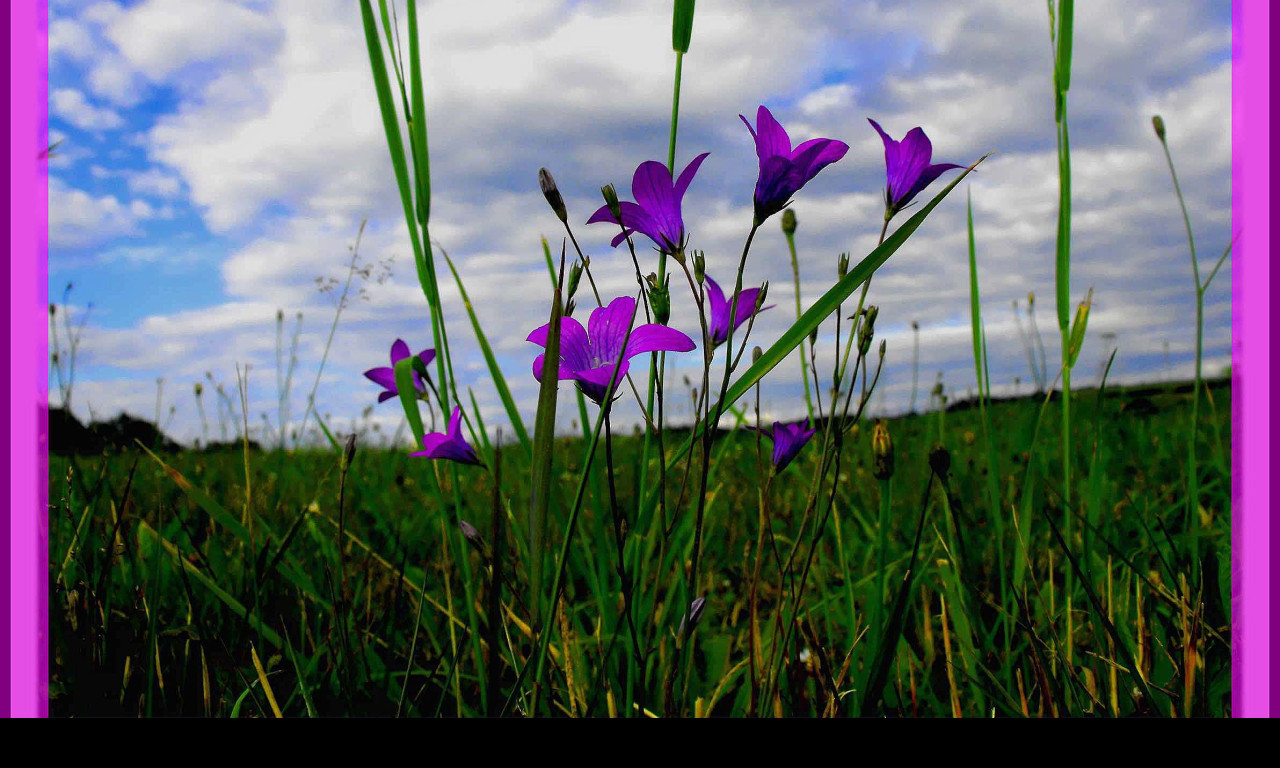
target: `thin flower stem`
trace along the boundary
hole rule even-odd
[[[639,691],[635,704],[642,710],[644,706],[644,685],[643,678],[644,664],[640,649],[640,642],[633,615],[633,585],[625,557],[626,526],[617,501],[612,445],[611,409],[606,409],[604,414],[605,424],[605,454],[610,506],[617,557],[617,569],[624,606],[624,613],[631,643],[631,657],[630,664],[634,665],[628,678],[639,675]],[[632,713],[632,701],[626,702],[626,716],[630,717]],[[630,681],[627,686],[629,691],[631,687]]]
[[[784,233],[788,245],[793,275],[794,291],[797,321],[802,316],[801,291],[801,285],[794,233],[789,231]],[[810,421],[814,419],[814,411],[806,362],[804,352],[805,343],[802,339],[798,347],[807,411]]]

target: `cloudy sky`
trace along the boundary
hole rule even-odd
[[[180,439],[201,436],[192,385],[212,378],[234,394],[237,363],[249,365],[250,420],[257,431],[277,425],[277,311],[285,315],[285,358],[301,312],[291,419],[299,419],[334,320],[334,294],[317,286],[344,277],[361,220],[368,219],[352,301],[342,315],[317,392],[318,410],[345,431],[378,394],[360,373],[385,362],[392,339],[428,347],[431,334],[384,141],[357,4],[348,0],[149,0],[122,2],[52,1],[50,12],[50,135],[61,143],[50,164],[50,299],[59,303],[69,282],[69,318],[84,325],[76,363],[72,410],[104,419],[122,411],[153,419],[160,391],[162,419]],[[871,293],[889,353],[876,411],[904,410],[911,397],[912,320],[920,322],[920,404],[940,371],[949,391],[963,397],[973,382],[963,195],[972,192],[991,372],[997,391],[1029,390],[1031,377],[1011,305],[1033,291],[1050,362],[1058,355],[1053,272],[1057,187],[1047,7],[1031,0],[796,1],[701,0],[685,65],[677,165],[711,152],[685,198],[685,221],[713,276],[729,283],[750,218],[757,157],[739,116],[767,104],[796,141],[822,135],[845,140],[851,150],[796,197],[803,301],[812,301],[833,283],[838,253],[860,258],[873,248],[882,213],[883,149],[865,118],[874,117],[895,137],[921,125],[933,141],[935,161],[969,162],[997,150],[935,213],[876,277]],[[528,420],[537,399],[527,332],[544,321],[549,299],[540,235],[558,244],[562,230],[537,190],[537,168],[552,168],[603,293],[613,297],[635,288],[629,257],[608,247],[609,227],[583,225],[608,181],[626,193],[638,162],[666,158],[672,73],[670,1],[443,0],[420,4],[433,181],[432,237],[452,255]],[[1230,240],[1230,4],[1225,0],[1078,2],[1071,102],[1074,184],[1073,303],[1094,288],[1094,309],[1075,381],[1092,384],[1111,345],[1119,348],[1113,375],[1126,382],[1189,377],[1194,353],[1193,289],[1184,229],[1150,117],[1163,114],[1203,260],[1210,265]],[[747,282],[769,281],[778,307],[762,315],[752,337],[767,345],[794,319],[789,259],[775,219],[756,237]],[[505,420],[452,285],[443,292],[457,371],[476,393],[490,426]],[[1230,268],[1215,280],[1206,300],[1206,370],[1216,374],[1230,362]],[[762,397],[767,416],[796,417],[804,408],[795,358],[770,375]],[[673,324],[696,336],[697,320],[685,294],[676,292]],[[390,433],[402,419],[390,402],[371,414]],[[698,365],[692,354],[674,367],[673,388]],[[205,396],[210,437],[219,430],[215,397]],[[51,402],[61,399],[51,371]],[[830,366],[828,342],[818,364]]]

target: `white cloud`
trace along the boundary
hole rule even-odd
[[[372,263],[394,255],[395,276],[345,313],[321,396],[338,414],[356,415],[368,400],[358,372],[381,362],[390,339],[401,335],[419,347],[430,334],[387,155],[357,9],[342,0],[243,4],[201,3],[186,15],[156,0],[132,7],[96,6],[82,16],[106,31],[128,69],[177,92],[179,103],[144,138],[155,169],[128,177],[130,193],[169,200],[187,191],[209,228],[240,243],[221,264],[222,304],[156,318],[96,341],[154,396],[153,372],[182,359],[184,376],[250,359],[257,369],[273,366],[275,307],[305,312],[304,359],[314,365],[323,349],[331,306],[315,289],[315,276],[339,277],[359,219],[371,217],[362,250]],[[884,152],[865,118],[874,115],[896,137],[921,124],[934,142],[936,161],[968,162],[992,148],[1000,151],[970,177],[992,374],[1005,387],[1030,380],[1010,305],[1035,290],[1050,363],[1056,353],[1052,254],[1057,196],[1046,16],[1043,4],[993,0],[901,3],[790,3],[785,14],[766,1],[700,7],[684,69],[679,162],[706,148],[713,152],[686,199],[686,220],[714,275],[731,275],[749,219],[756,156],[737,115],[766,102],[797,141],[819,135],[844,139],[852,149],[796,198],[804,301],[811,302],[834,280],[836,253],[868,254],[879,231]],[[540,164],[554,170],[603,294],[631,292],[635,282],[627,255],[609,248],[605,228],[578,225],[598,203],[598,185],[611,180],[626,192],[636,162],[665,157],[671,78],[669,2],[610,5],[509,2],[487,4],[431,3],[422,7],[433,181],[432,235],[448,248],[523,406],[532,412],[531,350],[523,335],[545,320],[547,277],[537,237],[545,233],[557,249],[561,231],[533,185]],[[1203,255],[1220,253],[1229,228],[1229,30],[1208,1],[1173,4],[1082,4],[1077,8],[1075,68],[1071,97],[1075,205],[1072,299],[1096,288],[1086,368],[1104,353],[1101,333],[1116,333],[1120,378],[1187,370],[1190,278],[1177,203],[1148,119],[1163,113]],[[884,407],[903,407],[910,395],[910,321],[921,322],[921,396],[942,369],[949,388],[962,393],[972,380],[963,190],[957,190],[876,277],[870,298],[881,306],[880,334],[889,344]],[[749,284],[769,279],[778,308],[762,316],[755,333],[763,344],[785,329],[794,307],[786,245],[772,220],[758,236],[746,273]],[[457,370],[482,370],[461,305],[441,258],[445,308]],[[1219,363],[1229,349],[1229,275],[1224,271],[1209,296],[1209,353]],[[774,413],[794,417],[799,374],[791,358],[767,380],[763,397]],[[682,290],[675,283],[677,325],[696,328]],[[495,423],[501,411],[477,373],[477,394]],[[208,22],[216,6],[241,39]],[[593,304],[585,284],[577,302],[585,315]],[[179,417],[190,435],[194,414]],[[641,267],[654,268],[646,245]],[[184,335],[202,340],[194,353]]]
[[[72,187],[57,177],[49,179],[50,248],[72,248],[97,244],[115,237],[134,235],[138,233],[135,220],[135,213],[128,206],[112,195],[96,197],[82,190]]]
[[[147,0],[125,10],[104,14],[106,36],[130,64],[151,80],[160,80],[192,64],[241,59],[270,44],[274,36],[274,26],[270,19],[243,3],[226,0]]]
[[[50,95],[50,109],[52,114],[83,130],[97,131],[118,128],[124,124],[123,118],[115,111],[105,108],[93,107],[81,91],[69,88],[61,88],[53,91]]]

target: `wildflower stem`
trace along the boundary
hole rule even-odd
[[[1200,525],[1198,512],[1199,504],[1199,491],[1196,442],[1198,433],[1200,392],[1202,381],[1203,332],[1203,319],[1205,286],[1201,281],[1193,232],[1184,198],[1165,136],[1160,136],[1160,141],[1171,175],[1186,230],[1195,287],[1195,316],[1196,338],[1195,367],[1190,428],[1188,440],[1188,469],[1187,514],[1192,546],[1192,575],[1199,572],[1199,550]]]
[[[794,232],[785,232],[785,236],[789,250],[793,275],[795,302],[797,320],[802,316],[801,299],[801,286]],[[814,417],[814,412],[807,367],[805,360],[804,349],[805,344],[802,340],[798,348],[803,381],[807,412],[811,423]]]

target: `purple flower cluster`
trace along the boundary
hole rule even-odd
[[[696,346],[686,334],[665,325],[666,315],[658,314],[662,322],[633,327],[637,306],[634,298],[622,296],[592,311],[586,327],[570,316],[561,318],[559,361],[555,361],[557,378],[574,381],[584,395],[600,406],[614,398],[618,382],[628,375],[630,358],[650,352],[691,352]],[[682,265],[689,237],[682,211],[684,196],[709,153],[701,153],[676,176],[662,162],[648,161],[639,164],[632,178],[632,201],[619,201],[607,187],[607,203],[592,214],[586,223],[608,223],[620,229],[610,243],[615,248],[635,233],[646,236],[660,252],[675,257]],[[753,196],[753,229],[788,206],[795,195],[828,166],[844,158],[850,146],[831,138],[814,138],[793,147],[789,134],[763,104],[758,108],[754,126],[740,114],[754,142],[759,168]],[[900,141],[892,139],[875,120],[868,120],[883,140],[886,166],[885,221],[889,220],[945,171],[963,167],[952,163],[932,164],[932,145],[920,127],[914,128]],[[757,307],[762,288],[741,289],[735,305],[716,281],[704,275],[698,260],[698,280],[705,280],[708,342],[713,349],[725,343],[731,332],[768,307]],[[411,455],[478,465],[481,459],[461,435],[461,408],[453,408],[446,432],[424,435],[423,449]],[[759,430],[772,441],[775,471],[783,471],[816,432],[807,422],[788,424],[775,422],[772,428]],[[398,396],[394,366],[411,354],[408,345],[398,338],[391,347],[391,367],[372,368],[363,375],[381,387],[378,403]],[[539,180],[559,219],[566,221],[563,200],[545,168]],[[546,347],[549,324],[532,331],[526,340]],[[533,376],[542,381],[546,355],[538,355],[533,364]],[[427,382],[415,371],[412,378],[418,395],[425,394]],[[427,365],[434,360],[436,352],[430,348],[417,354]],[[695,600],[694,618],[702,605]]]

